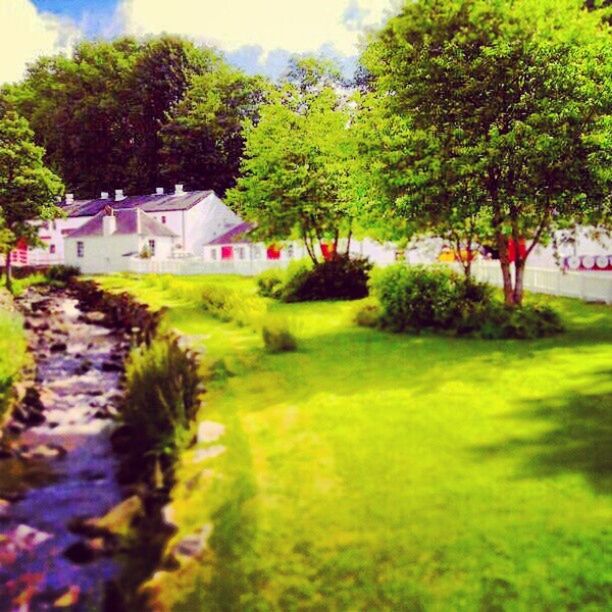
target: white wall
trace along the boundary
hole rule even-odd
[[[65,242],[65,264],[79,267],[84,274],[89,274],[130,271],[130,256],[125,254],[139,254],[152,238],[155,242],[155,255],[152,259],[157,261],[169,258],[172,252],[174,238],[167,237],[145,237],[133,234],[125,235],[98,236],[67,238]],[[77,256],[77,242],[83,242],[84,246],[83,258]]]

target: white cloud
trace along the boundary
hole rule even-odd
[[[70,50],[79,36],[76,26],[71,22],[53,15],[38,12],[31,0],[0,0],[0,83],[11,82],[18,80],[23,76],[27,63],[33,61],[42,55],[55,53]]]
[[[280,49],[294,53],[313,52],[331,44],[339,52],[345,55],[354,55],[357,51],[357,46],[361,32],[368,26],[378,25],[396,0],[160,0],[122,0],[119,9],[126,32],[137,35],[156,34],[164,32],[186,35],[197,40],[214,44],[227,51],[234,51],[244,46],[260,46],[265,55],[273,50]]]

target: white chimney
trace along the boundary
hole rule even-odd
[[[72,204],[74,201],[74,194],[70,193],[66,193],[65,196],[65,200],[66,204]]]
[[[124,199],[125,199],[124,192],[123,194],[123,189],[116,189],[115,192],[115,201],[120,201]]]
[[[105,191],[101,192],[101,199],[109,199],[109,192],[103,192]]]
[[[176,184],[175,187],[175,195],[182,195],[185,193],[183,189],[183,184]]]
[[[157,187],[156,190],[156,195],[164,195],[164,188],[162,187]]]
[[[108,206],[105,210],[105,214],[103,218],[103,236],[109,236],[115,233],[116,229],[116,217],[114,213],[113,209]]]

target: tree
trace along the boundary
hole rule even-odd
[[[150,39],[142,48],[136,59],[130,79],[132,95],[130,111],[135,149],[131,160],[129,188],[139,191],[161,184],[160,153],[162,146],[161,131],[174,107],[181,101],[188,90],[194,77],[212,72],[221,62],[219,55],[211,49],[197,47],[192,43],[181,38],[170,36]]]
[[[381,183],[389,204],[399,216],[421,219],[426,228],[472,227],[468,221],[476,215],[479,240],[493,238],[499,250],[506,302],[511,305],[522,303],[525,261],[534,248],[561,224],[588,219],[598,221],[610,216],[610,167],[611,49],[609,33],[596,14],[583,11],[578,0],[530,0],[487,2],[480,0],[421,0],[408,3],[400,15],[392,19],[371,43],[364,57],[386,116],[383,136],[373,150],[382,148],[389,159],[396,155],[398,162],[381,168],[389,175]],[[513,276],[509,254],[509,241],[514,241],[516,256]],[[519,244],[524,238],[529,242],[523,256]]]
[[[169,113],[166,124],[161,128],[160,135],[163,146],[160,153],[162,178],[167,183],[184,182],[190,189],[212,189],[221,195],[235,184],[244,148],[243,122],[257,123],[259,108],[265,99],[269,88],[267,83],[262,77],[248,77],[241,72],[222,64],[216,70],[194,77],[190,87],[183,98]]]
[[[13,109],[28,120],[35,134],[36,143],[45,148],[47,165],[61,175],[70,189],[83,197],[96,197],[102,190],[107,191],[126,186],[129,178],[129,170],[134,153],[134,138],[130,115],[132,93],[130,82],[133,67],[141,45],[128,37],[110,42],[84,42],[79,44],[70,59],[61,55],[41,58],[29,67],[25,80],[9,92]]]
[[[25,119],[19,116],[13,111],[7,111],[0,120],[0,225],[2,236],[2,247],[5,259],[6,286],[11,291],[11,265],[10,254],[20,240],[25,240],[28,245],[36,245],[38,241],[36,221],[52,219],[61,215],[61,209],[54,204],[63,189],[61,179],[45,166],[43,162],[44,150],[33,143],[33,133]]]
[[[325,239],[332,239],[336,252],[341,232],[350,232],[350,223],[344,189],[348,176],[349,164],[354,152],[349,130],[350,112],[342,97],[326,80],[329,74],[328,66],[307,58],[294,61],[288,82],[274,95],[269,103],[261,106],[259,123],[247,122],[245,153],[237,186],[228,193],[228,198],[246,218],[256,222],[259,235],[267,239],[284,239],[296,232],[303,241],[310,257],[316,264],[318,260],[316,245],[322,245]]]

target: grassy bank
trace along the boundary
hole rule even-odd
[[[170,575],[163,583],[163,599],[176,610],[223,609],[422,609],[445,610],[604,609],[612,603],[609,565],[611,504],[612,309],[563,299],[550,299],[561,311],[569,328],[564,336],[535,341],[483,341],[426,336],[400,336],[353,326],[354,303],[270,304],[268,308],[291,319],[298,334],[298,352],[267,356],[256,331],[210,318],[197,305],[198,288],[204,283],[223,283],[250,294],[254,289],[251,280],[207,278],[180,279],[194,290],[173,293],[171,280],[113,277],[102,281],[109,289],[128,290],[155,306],[168,305],[170,323],[205,347],[217,379],[211,383],[202,417],[225,423],[228,432],[221,440],[226,452],[200,463],[191,449],[182,458],[173,506],[181,529],[176,540],[212,521],[211,551],[200,564]]]
[[[14,310],[11,299],[4,289],[0,289],[0,422],[7,408],[10,390],[26,361],[26,345],[21,316]]]

